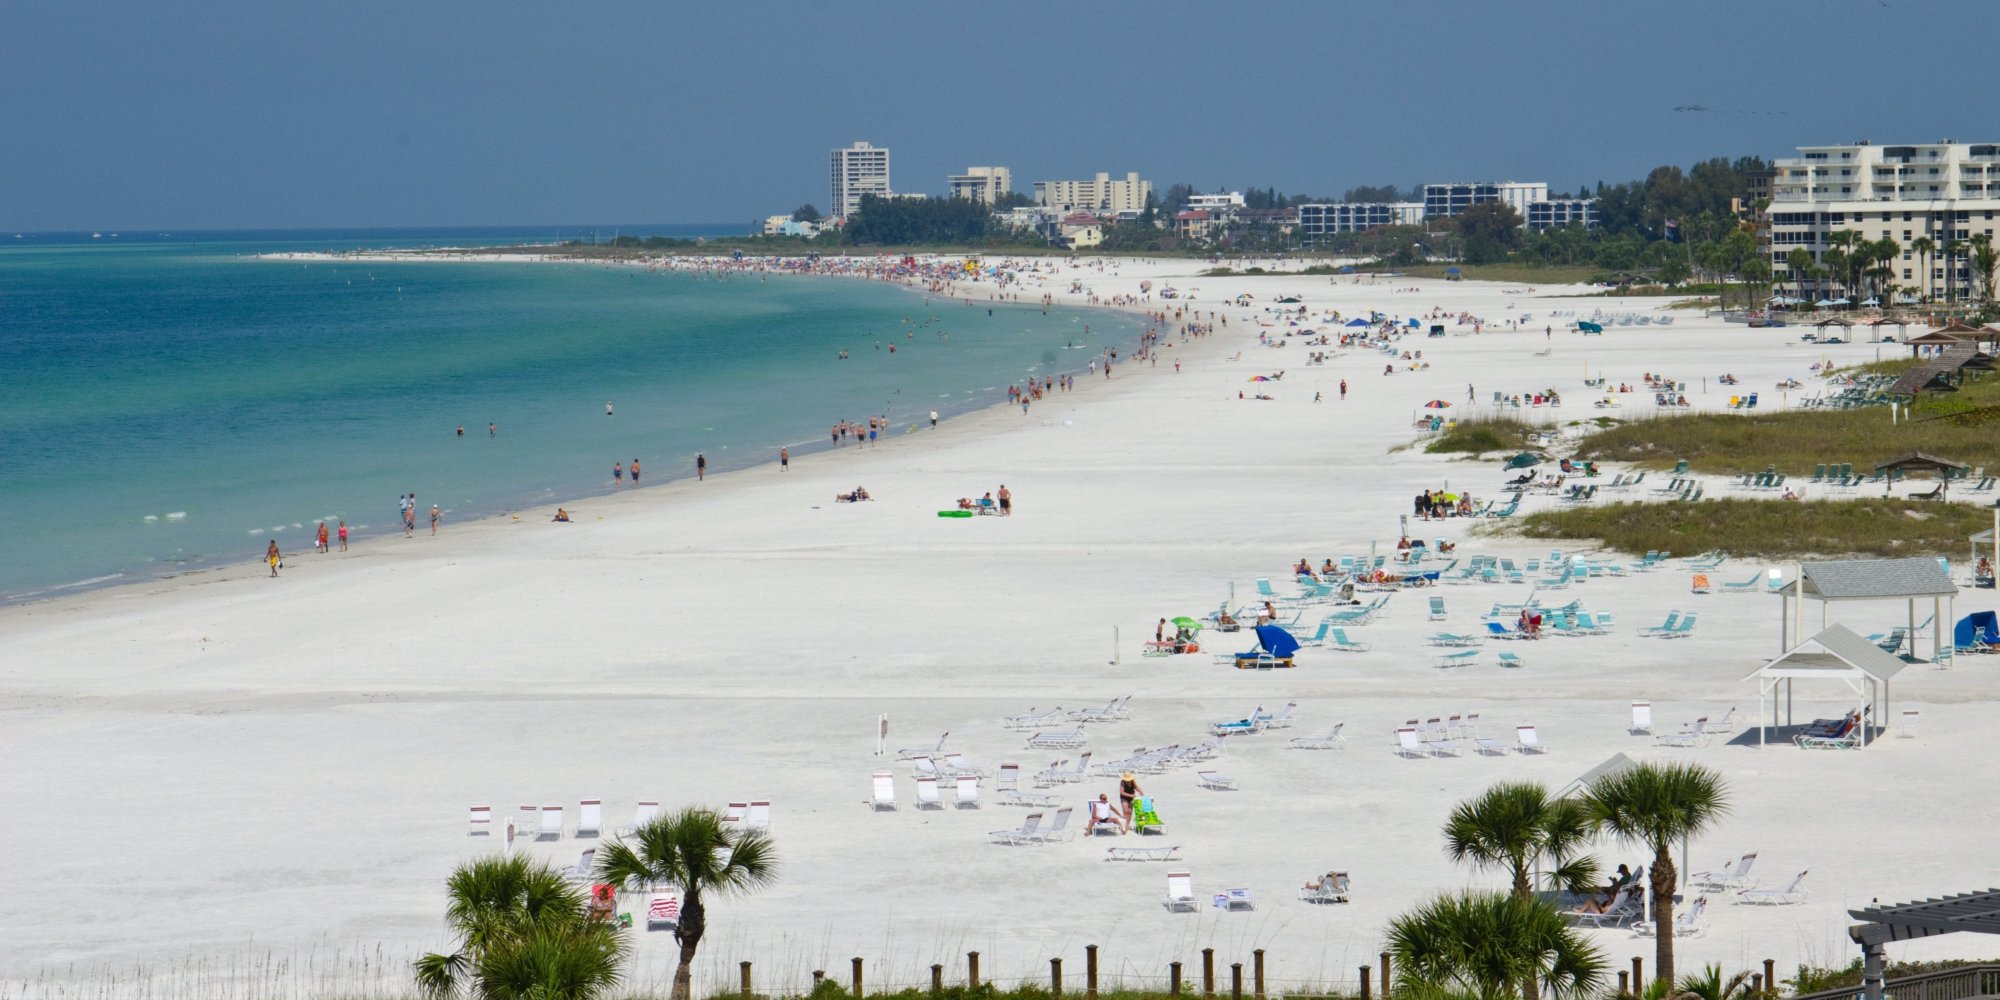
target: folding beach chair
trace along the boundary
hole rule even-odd
[[[1203,787],[1213,790],[1234,790],[1238,787],[1236,780],[1214,771],[1200,771],[1198,775],[1199,784]]]
[[[1758,856],[1758,852],[1750,852],[1743,855],[1734,863],[1717,870],[1693,873],[1688,878],[1689,885],[1712,889],[1735,889],[1739,890],[1755,888],[1757,879],[1751,873]]]
[[[573,836],[580,838],[595,838],[601,836],[602,814],[602,802],[598,799],[580,800],[578,820]]]
[[[594,875],[594,862],[597,851],[595,847],[582,850],[577,864],[560,869],[560,873],[570,881],[579,882],[586,882]]]
[[[740,827],[744,824],[747,817],[748,809],[748,801],[733,801],[728,803],[721,819],[722,825]]]
[[[638,829],[653,821],[659,814],[659,803],[655,801],[641,801],[636,804],[632,823],[620,828],[618,834],[627,835],[635,833]]]
[[[543,806],[540,812],[540,822],[536,837],[537,841],[552,841],[560,839],[563,828],[563,807],[556,805]]]
[[[648,908],[646,921],[646,931],[666,930],[671,931],[677,928],[680,909],[680,902],[678,892],[674,891],[653,892]]]
[[[1548,748],[1545,744],[1540,741],[1535,726],[1531,725],[1521,725],[1516,727],[1517,731],[1517,748],[1522,753],[1546,753]]]
[[[960,809],[978,809],[979,777],[973,774],[962,774],[956,777],[955,790],[955,806]]]
[[[893,775],[886,771],[877,771],[872,774],[872,808],[879,810],[893,810],[895,806],[895,796]]]
[[[469,836],[492,836],[492,811],[490,806],[471,806],[469,812]]]
[[[942,803],[938,789],[939,779],[933,776],[923,776],[915,779],[915,786],[916,790],[915,801],[918,809],[942,809]]]
[[[1165,906],[1171,912],[1184,911],[1193,912],[1198,908],[1194,894],[1191,873],[1184,871],[1169,871],[1166,877],[1167,884]]]
[[[1653,725],[1650,702],[1636,701],[1631,704],[1631,722],[1628,728],[1628,732],[1634,735],[1651,734]]]
[[[744,822],[745,828],[769,830],[771,819],[771,804],[769,800],[752,800],[749,805],[749,810]]]
[[[1784,889],[1747,889],[1738,893],[1737,899],[1738,903],[1764,905],[1794,905],[1803,903],[1806,897],[1803,882],[1809,872],[1801,871]]]
[[[1349,902],[1350,882],[1348,873],[1343,871],[1329,871],[1319,878],[1306,882],[1297,893],[1300,901],[1318,904],[1343,904]]]
[[[1020,829],[993,831],[988,834],[991,843],[1015,846],[1030,843],[1044,816],[1040,811],[1027,814],[1024,818]]]

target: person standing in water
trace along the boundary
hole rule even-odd
[[[614,462],[614,467],[613,471],[614,479],[614,489],[622,487],[624,475],[623,463],[619,462]]]
[[[441,517],[441,512],[439,506],[434,503],[430,510],[430,518],[431,536],[436,537]]]
[[[607,417],[613,416],[614,412],[612,401],[607,401],[605,411]]]
[[[780,456],[780,462],[781,472],[788,471],[789,463],[789,452],[787,447],[781,447]]]
[[[705,454],[698,452],[696,464],[698,481],[705,481],[705,473],[706,463]]]
[[[338,526],[338,537],[340,550],[344,552],[348,550],[348,529],[343,519]]]
[[[316,548],[319,554],[325,554],[328,550],[328,543],[329,537],[327,525],[322,521],[318,523],[316,537]]]
[[[629,473],[632,484],[636,487],[639,483],[640,477],[640,461],[635,457],[629,468]]]

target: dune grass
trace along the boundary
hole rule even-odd
[[[1530,436],[1538,429],[1518,419],[1500,417],[1496,418],[1461,420],[1426,444],[1424,450],[1429,453],[1457,453],[1477,455],[1493,452],[1512,453],[1527,449]]]
[[[1518,519],[1515,530],[1526,537],[1540,539],[1596,539],[1608,548],[1634,554],[1663,549],[1685,556],[1716,549],[1733,556],[1761,558],[1942,556],[1962,559],[1968,550],[1967,536],[1993,526],[1991,507],[1875,497],[1821,503],[1726,498],[1692,503],[1620,503],[1540,511]]]
[[[2000,471],[2000,426],[1994,425],[1994,407],[1959,406],[1944,411],[1939,404],[1925,404],[1914,419],[1893,423],[1887,406],[1841,411],[1802,411],[1755,413],[1701,413],[1629,422],[1593,435],[1581,442],[1574,457],[1631,463],[1643,468],[1666,469],[1685,458],[1695,472],[1718,474],[1762,473],[1769,465],[1790,476],[1809,475],[1822,463],[1851,463],[1857,472],[1873,471],[1875,464],[1919,450],[1971,466]]]

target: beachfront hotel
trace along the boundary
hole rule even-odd
[[[1799,157],[1775,160],[1769,211],[1770,251],[1775,281],[1798,282],[1790,267],[1789,252],[1803,248],[1821,263],[1833,232],[1852,229],[1871,242],[1891,238],[1903,248],[1893,279],[1923,296],[1968,296],[1974,279],[1966,253],[1948,254],[1946,246],[1978,234],[1995,235],[1995,213],[2000,210],[2000,143],[1967,144],[1947,139],[1930,144],[1877,146],[1865,141],[1849,145],[1798,147]],[[1927,256],[1911,247],[1920,238],[1929,238],[1936,249]]]
[[[1039,181],[1034,183],[1034,199],[1039,206],[1059,212],[1068,212],[1077,210],[1101,212],[1142,212],[1153,187],[1149,181],[1142,180],[1136,172],[1128,172],[1122,180],[1113,180],[1108,173],[1100,172],[1090,181]]]
[[[962,174],[951,175],[948,180],[950,198],[970,200],[980,204],[992,206],[1003,196],[1011,192],[1011,177],[1009,169],[1003,166],[971,166]]]
[[[1506,182],[1445,183],[1424,185],[1424,215],[1426,219],[1453,217],[1478,203],[1500,201],[1510,206],[1526,220],[1531,204],[1548,201],[1549,193],[1547,183]]]
[[[1301,241],[1305,245],[1314,245],[1335,234],[1364,232],[1368,230],[1391,225],[1412,226],[1421,225],[1424,217],[1424,204],[1417,202],[1362,202],[1358,203],[1309,203],[1298,206],[1296,220]]]
[[[1540,231],[1567,226],[1594,228],[1598,223],[1596,199],[1561,198],[1540,201],[1529,204],[1525,216],[1525,227],[1531,230]]]
[[[870,195],[889,197],[892,193],[890,182],[890,152],[888,148],[876,147],[866,142],[857,141],[848,147],[831,150],[829,215],[845,218],[858,211],[863,197]]]

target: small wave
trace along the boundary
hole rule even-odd
[[[35,590],[5,595],[2,599],[11,601],[20,600],[107,583],[125,577],[122,572],[105,575],[57,585]]]
[[[186,511],[180,511],[176,512],[171,512],[165,515],[167,520],[174,521],[184,520],[188,516]]]
[[[160,519],[159,515],[149,514],[143,516],[142,520],[149,522],[158,522]]]

